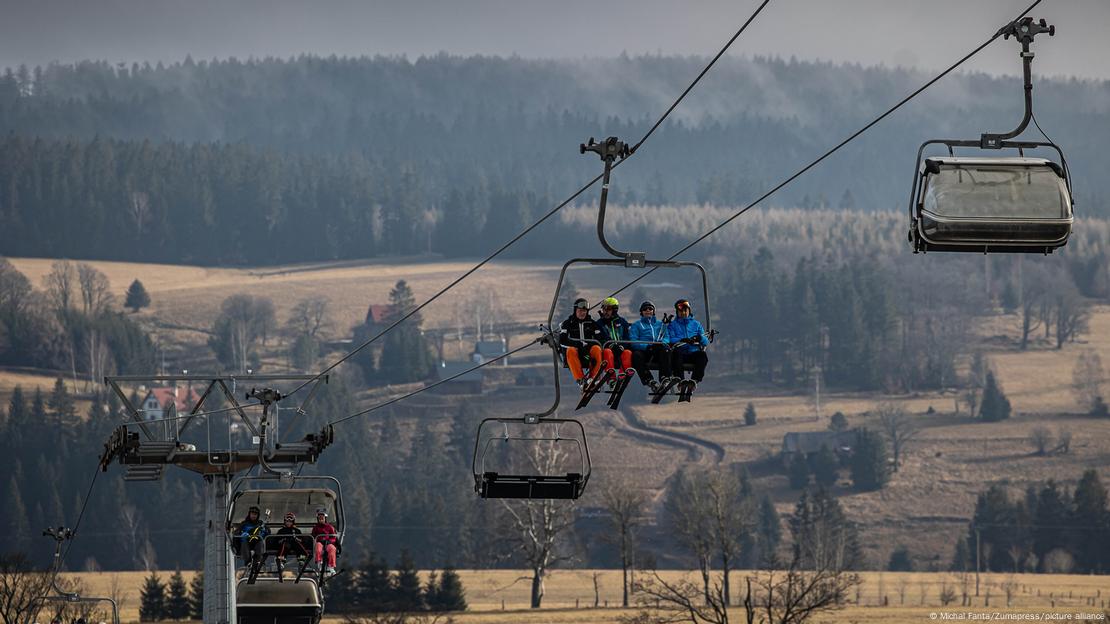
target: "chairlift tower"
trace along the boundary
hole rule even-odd
[[[207,624],[236,624],[236,599],[235,559],[228,542],[227,525],[232,479],[238,474],[255,468],[280,478],[292,478],[294,466],[315,463],[321,452],[334,441],[334,433],[330,425],[293,442],[279,442],[277,402],[284,397],[270,386],[284,382],[312,382],[311,388],[282,430],[291,430],[320,386],[327,383],[328,376],[285,375],[203,376],[205,375],[106,376],[105,381],[121,402],[126,422],[115,429],[106,443],[99,465],[105,472],[113,459],[127,467],[125,481],[157,481],[168,466],[176,466],[198,474],[204,479],[204,572],[203,621]],[[187,413],[178,413],[175,400],[164,411],[162,419],[146,419],[140,406],[135,406],[121,385],[146,383],[174,385],[181,383],[205,388],[199,399]],[[220,395],[229,406],[204,411],[205,400]],[[183,434],[203,428],[204,444],[183,441]],[[245,408],[263,406],[262,414],[252,420]],[[213,424],[213,416],[226,413],[225,423]],[[242,441],[245,436],[235,431],[241,426],[249,435],[249,444]],[[237,395],[258,403],[239,403]],[[251,390],[240,395],[243,385]]]

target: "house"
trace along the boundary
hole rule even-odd
[[[506,346],[503,340],[492,340],[490,341],[479,341],[475,343],[474,349],[471,355],[471,361],[475,363],[482,363],[487,361],[504,355],[507,351]],[[507,365],[510,358],[506,358],[500,361],[500,365]]]
[[[188,413],[200,400],[200,394],[191,387],[185,388],[173,386],[157,387],[150,389],[141,403],[142,414],[146,420],[156,420],[169,417],[171,405],[175,407],[178,414]]]
[[[789,432],[784,435],[781,452],[784,463],[788,463],[798,454],[807,455],[817,452],[823,447],[827,447],[835,453],[850,453],[856,439],[856,433],[851,431],[844,432],[826,431],[808,431],[804,432]]]
[[[392,306],[387,304],[371,304],[368,308],[365,320],[365,325],[372,330],[384,329],[387,325],[390,319],[392,312]]]
[[[462,395],[479,395],[483,393],[485,375],[481,369],[464,373],[475,365],[471,362],[445,362],[435,369],[435,381],[448,379],[456,375],[463,374],[432,389],[431,391],[439,394]]]

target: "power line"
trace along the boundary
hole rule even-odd
[[[396,320],[387,327],[327,367],[311,379],[305,381],[291,392],[285,395],[286,398],[296,393],[320,377],[334,369],[376,341],[390,331],[419,312],[502,253],[518,241],[576,199],[600,180],[604,174],[599,174],[539,219],[429,298]],[[759,6],[662,115],[633,147],[629,156],[613,166],[615,167],[626,161],[645,143],[733,44],[771,0],[764,0]]]
[[[726,226],[749,210],[798,178],[874,126],[977,54],[1004,34],[1002,28],[987,40],[936,76],[877,117],[770,190],[668,257],[667,261],[673,260]],[[654,272],[659,267],[654,267],[620,288],[612,294],[619,294]],[[1043,1],[1036,0],[1009,24],[1021,19]]]

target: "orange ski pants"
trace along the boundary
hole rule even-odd
[[[579,349],[575,347],[567,347],[566,353],[567,363],[575,380],[581,380],[584,376],[583,367]],[[589,375],[592,377],[596,376],[602,364],[602,351],[600,346],[596,345],[591,345],[588,353],[590,369]]]

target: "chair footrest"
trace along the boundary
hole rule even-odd
[[[564,475],[505,475],[494,472],[487,472],[477,478],[477,488],[479,495],[483,498],[542,499],[577,499],[581,494],[584,484],[582,475],[577,473],[568,473]]]

